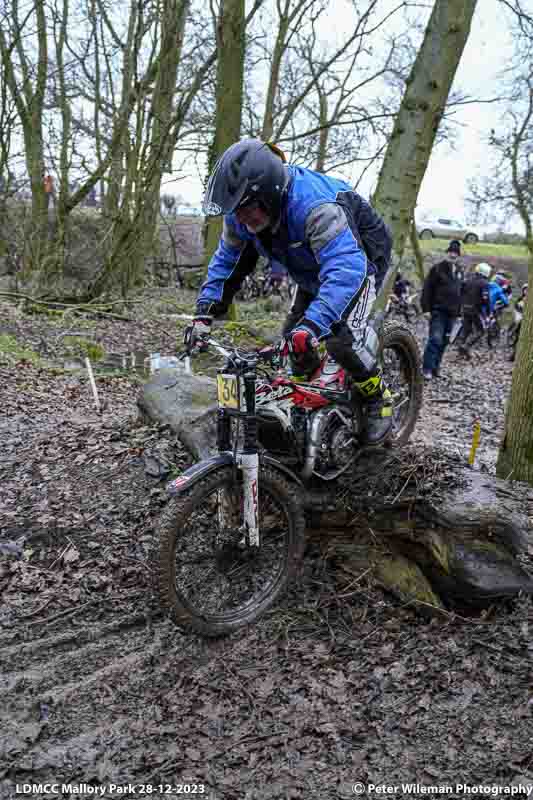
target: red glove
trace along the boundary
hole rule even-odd
[[[296,376],[308,377],[320,367],[320,357],[318,351],[318,341],[314,333],[307,329],[297,327],[290,333],[288,343],[289,355],[293,372]]]

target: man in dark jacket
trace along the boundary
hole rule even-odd
[[[444,351],[449,342],[449,338],[456,319],[460,312],[461,306],[461,279],[456,273],[455,264],[460,254],[459,242],[451,241],[447,251],[447,258],[433,266],[425,280],[422,293],[421,304],[423,312],[430,313],[429,336],[424,352],[423,365],[424,376],[426,380],[430,380],[434,377],[438,377]]]
[[[489,265],[482,263],[476,267],[476,271],[468,277],[463,289],[463,326],[460,338],[459,350],[466,357],[470,359],[469,340],[473,332],[475,341],[480,338],[484,331],[483,316],[487,313],[489,304],[489,278],[492,270]]]

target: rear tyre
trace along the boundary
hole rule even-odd
[[[517,344],[520,332],[520,328],[518,324],[513,322],[508,328],[506,332],[506,344],[509,348],[514,350]]]
[[[243,491],[241,479],[235,480],[232,466],[222,466],[192,486],[190,490],[170,500],[163,513],[158,530],[158,544],[154,555],[156,590],[163,606],[177,625],[187,630],[192,629],[206,636],[224,635],[256,620],[272,606],[298,571],[304,548],[305,519],[298,490],[276,471],[261,466],[259,472],[259,519],[261,543],[259,549],[246,544],[242,525]]]
[[[470,233],[465,236],[464,241],[465,244],[475,244],[479,241],[479,237],[475,234],[474,233]]]
[[[419,235],[419,238],[423,240],[428,240],[433,238],[433,232],[429,229],[423,229]]]
[[[416,424],[422,403],[423,389],[423,379],[420,354],[417,342],[410,330],[400,324],[394,322],[385,324],[382,331],[379,357],[385,382],[393,397],[393,430],[389,443],[395,446],[403,445],[407,442]]]

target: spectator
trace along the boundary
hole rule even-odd
[[[453,239],[448,247],[447,252],[447,258],[433,266],[425,279],[422,292],[421,304],[423,312],[430,314],[429,333],[423,360],[423,372],[426,380],[439,377],[441,361],[456,319],[460,312],[462,280],[456,273],[455,264],[460,254],[460,243]]]
[[[472,334],[477,332],[478,336],[474,339],[480,338],[484,330],[484,317],[488,308],[489,298],[489,280],[491,272],[490,266],[485,263],[481,263],[476,266],[476,271],[468,276],[463,288],[463,324],[459,347],[460,353],[470,359],[470,353],[468,342]]]
[[[463,264],[460,260],[461,254],[461,244],[459,240],[455,239],[450,241],[447,250],[448,257],[454,265],[455,276],[463,283],[465,279],[465,269]]]

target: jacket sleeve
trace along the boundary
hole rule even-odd
[[[337,203],[323,203],[311,210],[307,217],[305,225],[305,237],[319,265],[319,277],[320,287],[317,295],[307,308],[302,324],[309,328],[320,338],[330,336],[334,325],[346,318],[354,305],[367,274],[367,257],[350,228],[343,208]]]
[[[246,229],[230,217],[224,217],[223,232],[217,248],[209,263],[207,277],[201,288],[197,301],[197,313],[210,314],[216,317],[226,312],[246,275],[253,271],[258,259],[258,254],[252,242],[251,236],[247,234]]]
[[[489,292],[489,285],[487,281],[481,282],[480,291],[480,303],[481,311],[484,315],[488,315],[490,307]]]

